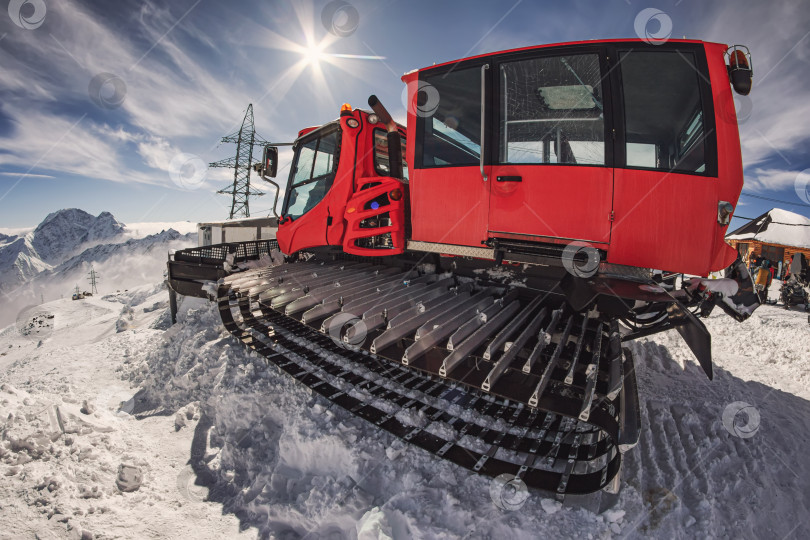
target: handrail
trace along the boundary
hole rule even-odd
[[[483,181],[486,182],[488,178],[485,172],[485,138],[486,132],[485,128],[486,108],[485,90],[486,88],[486,70],[489,69],[489,64],[485,64],[481,66],[481,117],[480,140],[480,154],[479,159],[480,171]]]
[[[196,262],[206,262],[212,264],[226,261],[227,257],[233,253],[233,263],[249,260],[257,260],[264,254],[278,249],[278,242],[274,239],[217,244],[205,246],[199,246],[176,251],[173,257],[173,261]]]

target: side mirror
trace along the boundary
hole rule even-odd
[[[264,147],[262,167],[263,169],[263,176],[273,178],[277,175],[278,161],[278,147],[268,145]]]

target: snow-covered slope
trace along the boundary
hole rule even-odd
[[[802,538],[810,535],[810,456],[805,450],[810,442],[810,334],[805,313],[764,306],[742,325],[718,312],[706,321],[714,337],[715,381],[708,381],[675,331],[629,344],[637,359],[643,427],[641,444],[626,455],[622,493],[617,499],[570,498],[562,506],[541,492],[532,492],[521,509],[506,512],[493,501],[492,482],[407,445],[314,395],[246,350],[223,330],[214,304],[187,298],[180,305],[179,323],[165,331],[167,292],[160,286],[145,286],[128,292],[79,301],[61,300],[40,306],[56,317],[53,334],[40,342],[20,336],[13,328],[0,333],[0,473],[0,504],[4,509],[4,533],[14,536],[62,537],[86,531],[98,538],[426,538],[708,538]],[[136,492],[120,492],[116,481],[120,463],[139,468],[144,483]],[[741,401],[750,405],[736,423],[727,420]],[[66,434],[55,419],[53,406],[58,406]],[[741,419],[749,430],[738,430]]]

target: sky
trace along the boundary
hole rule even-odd
[[[606,0],[555,2],[508,0],[502,2],[395,0],[232,1],[198,0],[157,1],[153,0],[3,0],[9,9],[0,16],[0,228],[35,227],[49,212],[75,206],[96,214],[108,210],[123,222],[220,220],[228,217],[230,197],[214,193],[232,183],[232,170],[205,167],[207,163],[233,156],[236,147],[219,139],[238,130],[249,102],[253,104],[257,134],[272,142],[291,142],[302,127],[322,124],[337,117],[342,102],[365,107],[369,94],[376,94],[398,119],[405,120],[401,75],[407,71],[468,56],[530,45],[590,39],[635,38],[671,29],[671,37],[748,45],[753,56],[754,84],[750,96],[737,101],[746,185],[735,214],[754,218],[774,206],[810,216],[810,24],[810,0],[666,1]],[[251,200],[251,216],[268,215],[272,202],[271,195]],[[282,151],[279,177],[285,180],[291,153]],[[652,7],[661,15],[650,21],[639,14]],[[732,229],[744,223],[735,218]]]

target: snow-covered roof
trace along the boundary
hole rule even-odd
[[[810,248],[810,218],[791,212],[782,209],[774,208],[727,235],[725,239],[738,241],[755,240],[767,243],[804,248]]]

